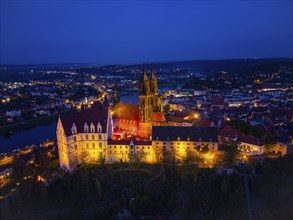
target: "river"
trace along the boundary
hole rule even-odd
[[[53,123],[53,124],[38,126],[30,129],[19,131],[9,136],[0,136],[0,153],[4,153],[12,151],[16,149],[19,149],[24,147],[29,144],[34,144],[38,145],[43,141],[47,139],[53,140],[56,139],[56,123]],[[121,102],[124,103],[133,104],[137,104],[138,102],[138,95],[134,95],[130,94],[132,95],[126,95],[121,97]]]
[[[54,124],[44,125],[38,126],[30,129],[19,131],[9,136],[0,136],[0,153],[4,153],[12,151],[16,149],[19,149],[24,147],[29,144],[34,144],[38,145],[43,141],[47,139],[53,140],[56,139],[56,123],[52,123]]]

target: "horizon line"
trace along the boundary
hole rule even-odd
[[[143,64],[153,64],[181,62],[203,61],[213,61],[232,60],[263,60],[282,59],[292,59],[293,57],[292,56],[284,57],[255,57],[235,58],[224,58],[204,59],[189,59],[179,60],[161,61],[154,62],[154,61],[149,62],[129,63],[120,63],[104,64],[100,64],[93,62],[66,62],[46,63],[17,63],[19,64],[13,63],[0,64],[0,66],[20,66],[39,65],[78,65],[76,64],[83,65],[89,65],[108,66],[116,65],[123,66],[131,66]]]

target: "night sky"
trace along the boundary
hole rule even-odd
[[[288,57],[293,55],[293,11],[293,1],[279,1],[259,1],[181,2],[172,1],[150,2],[132,2],[56,1],[50,2],[22,1],[1,1],[1,18],[0,59],[1,64],[31,64],[54,63],[85,63],[108,64],[122,64],[167,61],[206,59]]]

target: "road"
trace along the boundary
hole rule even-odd
[[[253,220],[253,218],[251,206],[250,196],[248,186],[247,176],[246,169],[246,163],[244,162],[242,162],[243,177],[244,181],[244,185],[246,198],[246,202],[248,214],[249,220]]]

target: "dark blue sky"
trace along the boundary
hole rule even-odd
[[[0,25],[0,63],[5,64],[46,63],[94,63],[101,64],[154,62],[176,60],[237,58],[254,57],[288,57],[293,55],[293,36],[292,32],[293,24],[293,1],[279,1],[255,1],[185,2],[167,1],[155,2],[132,2],[56,1],[51,2],[47,1],[1,1]]]

